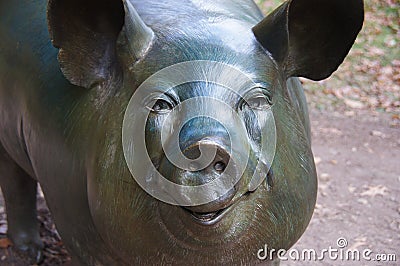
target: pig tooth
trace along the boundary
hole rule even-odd
[[[193,215],[197,218],[204,221],[209,221],[213,219],[217,214],[218,212],[202,213],[198,213],[194,212]]]

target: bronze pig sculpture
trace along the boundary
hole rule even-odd
[[[252,0],[150,0],[146,1],[128,0],[49,0],[0,0],[0,180],[6,206],[9,227],[8,234],[17,248],[39,262],[43,246],[38,231],[36,212],[37,182],[41,186],[58,230],[75,263],[86,265],[156,265],[160,264],[249,265],[260,263],[273,264],[280,263],[276,256],[260,262],[256,252],[266,245],[277,250],[290,248],[304,232],[312,215],[316,199],[317,181],[310,141],[310,128],[305,97],[298,76],[321,81],[337,69],[349,51],[363,23],[363,0],[288,0],[265,18]]]

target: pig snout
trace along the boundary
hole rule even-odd
[[[232,173],[226,173],[229,175],[236,175],[237,173],[234,160],[230,160],[230,156],[226,149],[222,148],[218,143],[208,140],[202,140],[187,149],[183,152],[186,157],[194,159],[200,157],[200,150],[209,150],[209,152],[215,151],[215,155],[214,159],[208,166],[201,170],[197,170],[196,164],[192,170],[183,175],[182,178],[187,178],[189,182],[194,181],[200,185],[205,184],[218,177],[225,171],[229,162],[231,162],[230,171]],[[227,192],[227,193],[220,197],[218,199],[207,204],[191,207],[186,207],[188,210],[199,213],[208,213],[217,211],[228,206],[237,191],[236,185]]]
[[[219,178],[223,178],[225,180],[214,190],[207,191],[207,193],[216,193],[216,191],[228,191],[217,198],[217,199],[205,204],[194,206],[185,206],[184,208],[194,213],[204,213],[202,214],[217,212],[229,206],[238,191],[238,183],[234,181],[240,179],[240,172],[237,166],[238,158],[232,158],[231,145],[241,145],[232,143],[229,135],[226,129],[218,122],[210,118],[203,117],[193,119],[184,125],[179,133],[179,147],[184,159],[187,159],[187,164],[183,163],[184,167],[172,163],[165,155],[162,159],[159,168],[160,173],[166,178],[177,184],[185,186],[201,186],[209,183]],[[167,147],[174,144],[166,144]]]

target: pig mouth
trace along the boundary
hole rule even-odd
[[[210,212],[196,212],[182,206],[181,207],[185,212],[189,214],[194,221],[199,224],[209,226],[213,225],[217,223],[232,210],[233,210],[236,205],[243,199],[248,197],[252,192],[247,192],[235,199],[227,206],[218,210]]]
[[[198,223],[204,225],[212,225],[216,223],[221,220],[226,213],[232,208],[232,204],[231,206],[212,212],[202,213],[198,212],[194,212],[184,207],[182,207],[183,210],[191,215],[192,218]]]

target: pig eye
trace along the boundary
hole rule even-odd
[[[258,93],[254,95],[252,95],[246,99],[244,99],[241,105],[241,109],[243,110],[243,108],[247,106],[249,108],[255,110],[264,110],[268,109],[272,106],[272,102],[269,96],[262,93]]]
[[[149,108],[152,112],[159,113],[164,113],[169,111],[173,109],[173,107],[171,103],[164,99],[160,99],[162,98],[158,99],[157,99],[153,106],[150,108]]]
[[[267,96],[260,95],[246,100],[247,105],[252,109],[260,110],[264,109],[268,109],[270,106],[270,104],[266,97]]]

